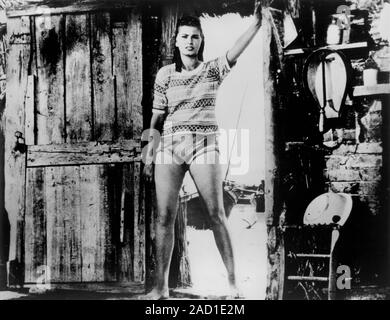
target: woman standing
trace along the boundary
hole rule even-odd
[[[174,242],[174,226],[179,192],[185,174],[188,170],[204,202],[211,221],[215,241],[227,270],[232,297],[238,297],[235,273],[235,268],[231,240],[227,227],[223,203],[222,174],[219,162],[218,129],[214,111],[217,92],[219,86],[239,57],[255,36],[261,25],[261,6],[257,2],[254,13],[254,22],[225,55],[207,62],[203,62],[204,37],[199,19],[194,17],[183,17],[178,21],[176,36],[176,49],[174,63],[161,68],[158,72],[155,80],[153,110],[150,128],[162,132],[161,141],[155,137],[149,145],[144,159],[145,163],[143,174],[147,181],[155,180],[158,215],[156,226],[156,250],[157,268],[154,288],[144,299],[169,299],[168,276]]]

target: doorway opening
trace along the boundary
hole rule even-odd
[[[220,160],[222,164],[225,190],[235,193],[235,203],[227,213],[235,257],[238,284],[244,299],[264,299],[266,291],[267,267],[267,236],[264,207],[264,169],[265,157],[263,93],[262,50],[262,34],[261,29],[249,46],[241,56],[219,89],[216,106],[216,115],[221,134],[220,145]],[[188,217],[187,231],[188,253],[193,286],[191,290],[203,296],[219,296],[228,293],[227,274],[210,229],[197,227],[192,223],[193,217]],[[227,51],[252,22],[252,17],[242,17],[238,14],[227,14],[220,16],[202,15],[201,21],[205,39],[204,61],[225,55]],[[188,172],[183,183],[182,193],[188,194],[196,194],[196,188]],[[186,215],[191,215],[189,207]]]

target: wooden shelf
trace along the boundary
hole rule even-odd
[[[286,56],[291,55],[300,55],[306,53],[307,53],[320,49],[321,49],[344,50],[362,48],[366,48],[368,46],[367,42],[355,42],[357,43],[352,43],[335,45],[331,45],[322,47],[314,48],[304,48],[292,49],[284,51],[284,55]]]
[[[372,86],[358,86],[354,87],[353,92],[353,96],[356,97],[370,96],[377,95],[381,95],[390,94],[390,83],[385,83],[387,84],[379,84]]]

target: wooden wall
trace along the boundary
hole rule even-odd
[[[11,225],[10,261],[15,262],[11,265],[10,282],[36,282],[44,266],[48,267],[48,280],[55,282],[144,281],[145,275],[145,212],[144,187],[141,182],[140,141],[143,128],[142,95],[143,86],[142,41],[142,15],[136,8],[118,10],[94,11],[48,15],[13,17],[9,19],[8,32],[10,46],[7,79],[7,105],[5,115],[5,179],[6,209]],[[17,140],[15,134],[16,130],[23,136]]]
[[[278,92],[278,84],[277,71],[282,70],[281,49],[281,43],[282,39],[276,26],[280,24],[281,18],[278,14],[273,14],[271,10],[267,8],[263,8],[263,20],[262,24],[263,40],[263,69],[264,103],[265,143],[265,207],[267,230],[267,243],[268,265],[266,299],[271,300],[280,300],[283,294],[284,260],[284,250],[283,239],[281,231],[281,217],[283,206],[281,195],[281,177],[280,173],[281,147],[284,141],[281,136],[280,115],[283,106],[280,99],[280,92]]]

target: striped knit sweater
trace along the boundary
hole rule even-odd
[[[163,130],[163,136],[167,136],[180,133],[200,133],[205,134],[218,132],[218,127],[215,116],[215,106],[217,91],[220,85],[229,72],[230,68],[225,55],[213,60],[200,64],[196,69],[189,71],[176,72],[174,63],[161,68],[157,73],[154,88],[154,93],[153,112],[167,114]]]

